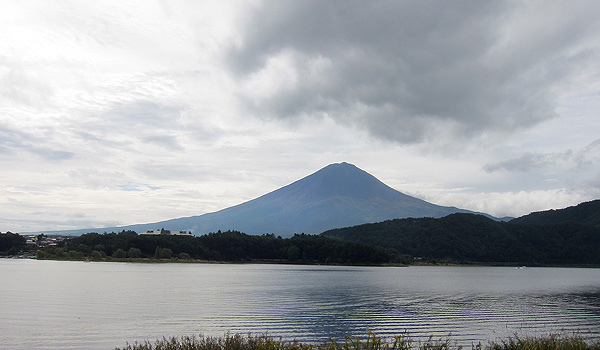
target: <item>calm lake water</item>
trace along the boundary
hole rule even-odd
[[[446,337],[465,345],[520,334],[538,335],[553,332],[579,332],[586,337],[600,339],[600,269],[472,267],[347,267],[268,265],[170,264],[95,263],[0,259],[0,349],[108,349],[146,339],[154,340],[166,336],[203,334],[221,336],[227,333],[267,333],[273,336],[318,343],[332,337],[343,340],[346,335],[366,336],[368,329],[385,337],[407,332],[414,337]]]

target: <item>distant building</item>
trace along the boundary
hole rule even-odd
[[[187,236],[193,236],[191,232],[186,231],[182,230],[178,231],[173,231],[162,229],[158,230],[149,230],[139,234],[142,235],[166,235]]]

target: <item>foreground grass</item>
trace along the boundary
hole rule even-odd
[[[522,338],[517,336],[504,340],[499,343],[493,343],[488,346],[488,349],[493,350],[565,350],[569,349],[578,350],[600,350],[600,342],[587,342],[582,338],[578,336],[549,335],[544,337],[528,337]]]
[[[450,339],[430,340],[415,342],[405,335],[384,339],[370,332],[366,339],[362,340],[357,337],[348,337],[342,344],[332,339],[328,342],[317,345],[301,343],[296,341],[288,341],[278,340],[266,335],[252,335],[244,336],[239,334],[231,335],[227,334],[223,337],[187,336],[167,338],[153,342],[147,341],[140,343],[128,344],[123,348],[118,348],[114,350],[410,350],[414,349],[423,350],[459,350],[463,347],[451,344]],[[474,345],[472,349],[499,350],[600,350],[600,341],[588,342],[579,336],[550,335],[541,337],[523,337],[515,336],[499,342],[493,342],[484,346],[480,344]]]

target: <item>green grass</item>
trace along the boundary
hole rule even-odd
[[[301,343],[296,341],[286,341],[265,335],[253,335],[227,334],[223,337],[187,336],[164,338],[155,342],[145,341],[140,343],[128,344],[122,348],[118,348],[114,350],[410,350],[414,349],[423,350],[460,350],[461,346],[453,345],[450,339],[443,339],[435,340],[431,337],[426,341],[413,341],[407,334],[388,338],[377,337],[374,333],[369,333],[365,340],[358,337],[347,337],[343,343],[332,339],[327,342],[318,345]],[[537,337],[521,337],[516,335],[507,339],[490,343],[484,346],[480,344],[471,347],[478,350],[600,350],[600,341],[589,342],[577,335],[552,335]]]
[[[550,336],[538,337],[521,337],[517,336],[504,340],[499,343],[494,343],[489,346],[489,350],[589,350],[600,350],[600,342],[597,341],[593,343],[587,342],[581,337],[576,335],[572,336],[558,335],[548,335]]]

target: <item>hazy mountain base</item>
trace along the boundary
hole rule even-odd
[[[367,337],[362,340],[357,337],[348,337],[342,344],[333,339],[322,344],[308,344],[292,341],[277,340],[266,335],[253,335],[243,336],[238,334],[221,337],[185,336],[180,337],[164,338],[153,343],[149,341],[137,342],[132,345],[127,344],[122,350],[270,350],[409,350],[413,349],[426,350],[445,350],[462,349],[462,347],[453,343],[450,338],[442,339],[434,339],[430,337],[427,341],[421,342],[414,341],[408,335],[402,335],[387,339],[378,337],[373,333],[369,333]],[[473,349],[499,350],[600,350],[600,342],[587,341],[577,335],[552,335],[536,337],[520,337],[516,335],[508,339],[494,342],[484,345],[480,343],[471,345]]]

